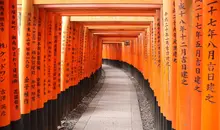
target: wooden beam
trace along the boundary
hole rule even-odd
[[[113,40],[104,40],[101,42],[106,43],[115,43],[124,42],[126,40],[122,39],[117,39]]]
[[[121,11],[119,12],[121,13],[117,13],[120,11],[109,11],[110,12],[104,11],[84,11],[86,10],[80,11],[82,10],[74,11],[70,11],[66,10],[68,11],[64,10],[66,11],[53,11],[60,14],[64,16],[148,16],[150,17],[155,16],[155,12],[153,11],[144,12],[140,11]]]
[[[107,33],[112,34],[140,34],[140,33],[144,31],[142,29],[141,31],[139,30],[135,31],[137,30],[106,30],[102,31],[98,30],[94,30],[89,32],[92,32],[90,33],[97,34],[109,34]]]
[[[110,3],[86,3],[78,4],[80,3],[69,4],[71,3],[67,4],[41,4],[37,5],[38,7],[43,8],[54,8],[71,9],[93,9],[97,10],[102,9],[140,9],[138,10],[147,9],[157,9],[161,8],[162,5],[160,4],[154,4],[134,3],[131,4],[127,3],[123,3],[123,1],[120,5],[120,3],[112,3],[114,4]]]
[[[123,0],[82,0],[84,1],[80,0],[34,0],[34,4],[40,4],[53,5],[68,4],[72,5],[70,4],[160,4],[160,5],[162,4],[162,0],[125,0],[127,1]],[[18,0],[18,2],[16,3],[21,4],[22,2],[22,0]]]
[[[101,37],[136,37],[139,35],[137,34],[95,34]]]
[[[116,29],[112,28],[114,29],[90,29],[90,32],[94,33],[97,32],[113,32],[111,31],[116,32],[114,31],[118,32],[117,31],[123,32],[123,31],[127,32],[128,31],[137,31],[141,32],[146,30],[144,29],[139,29],[131,28],[125,29],[127,28],[123,29]]]
[[[96,26],[92,25],[94,26],[91,25],[89,26],[85,26],[88,27],[90,29],[94,29],[92,30],[99,29],[110,29],[108,30],[115,29],[145,29],[150,26],[145,25],[147,26],[139,25],[135,25],[137,26],[131,25],[130,26],[128,25],[115,26],[111,25],[113,26]]]
[[[148,27],[147,25],[143,26],[145,25],[86,25],[84,26],[89,28],[87,29],[118,29],[129,28],[144,29]]]
[[[89,28],[90,29],[110,29],[110,28],[114,29],[112,28],[117,29],[124,29],[128,28],[139,29],[143,29],[148,27],[149,26],[151,22],[81,22],[84,26]]]
[[[100,21],[98,22],[105,21],[115,21],[113,22],[122,21],[130,21],[135,22],[133,21],[143,22],[154,21],[154,17],[138,16],[71,16],[71,21]]]
[[[114,36],[118,37],[129,36],[137,36],[142,32],[138,31],[106,31],[108,30],[101,32],[96,31],[98,32],[93,31],[92,33],[95,35],[102,36]]]
[[[122,44],[124,42],[114,41],[103,41],[102,44]]]
[[[129,36],[119,37],[114,36],[112,37],[100,37],[100,39],[104,41],[109,40],[113,40],[111,41],[115,40],[119,41],[123,40],[121,41],[130,40],[134,40],[138,37]]]
[[[87,27],[88,26],[106,26],[104,27],[111,26],[149,26],[151,22],[152,21],[100,21],[102,22],[98,21],[85,21],[83,22],[79,22],[81,23],[85,26]]]
[[[75,7],[69,8],[58,7],[56,8],[50,8],[46,9],[50,12],[54,12],[59,13],[62,15],[67,16],[65,15],[72,16],[154,16],[156,11],[155,12],[155,8],[148,8],[144,9],[136,8],[128,8],[130,9],[120,8],[87,8],[81,7],[83,8],[73,8]],[[44,8],[46,7],[41,7]]]

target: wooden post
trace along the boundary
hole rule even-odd
[[[19,81],[20,85],[21,105],[21,112],[23,120],[24,129],[26,130],[30,130],[31,129],[30,124],[31,124],[30,120],[31,102],[31,57],[31,51],[32,33],[32,29],[33,15],[32,8],[33,10],[33,5],[32,0],[22,0],[22,6],[21,25],[20,47],[19,64]]]
[[[220,52],[219,48],[220,48],[219,42],[220,44],[220,31],[219,29],[220,25],[219,20],[220,22],[220,5],[219,1],[215,0],[204,0],[203,3],[203,14],[199,14],[203,16],[203,51],[202,62],[203,60],[202,67],[202,106],[201,125],[202,123],[201,129],[204,130],[213,130],[217,129],[216,130],[220,128],[219,121],[220,121],[219,108],[219,93],[219,88],[220,84],[219,77],[218,77],[220,72],[219,70],[220,66],[219,59]]]
[[[48,100],[49,102],[48,89],[48,79],[49,81],[48,74],[48,56],[47,41],[47,30],[48,32],[47,27],[48,29],[47,25],[48,24],[44,24],[42,25],[45,30],[44,30],[42,34],[44,38],[43,41],[44,39],[44,43],[42,47],[44,48],[43,51],[44,49],[43,65],[44,63],[43,67],[44,65],[43,69],[44,68],[43,72],[44,76],[43,78],[44,78],[43,85],[44,89],[43,87],[44,99],[43,97],[44,101],[44,129],[46,130],[50,129],[47,127],[49,127],[48,122],[48,109],[49,105]],[[45,13],[45,23],[46,23],[47,19],[48,19],[46,10]]]
[[[190,20],[190,9],[191,1],[185,0],[177,0],[175,4],[176,14],[176,20],[177,40],[177,89],[177,125],[176,129],[181,130],[187,130],[191,128],[190,111],[190,98],[191,98],[189,82],[189,46],[190,46],[189,42],[190,33],[189,28],[190,28],[189,24]]]
[[[44,130],[44,44],[45,44],[44,40],[45,36],[45,32],[44,23],[46,22],[45,19],[45,10],[41,8],[40,10],[39,8],[38,23],[38,35],[37,52],[37,95],[38,109],[37,116],[38,128]]]
[[[10,84],[10,100],[11,106],[10,104],[11,126],[11,130],[21,130],[22,128],[21,116],[20,111],[20,96],[19,85],[18,66],[18,51],[19,53],[18,46],[18,37],[17,32],[18,34],[17,23],[17,1],[15,0],[10,0],[9,3],[9,12],[6,13],[9,13],[9,43],[10,51],[9,49],[10,69],[10,80],[9,78]],[[1,14],[1,10],[0,12]],[[0,48],[1,50],[1,46]]]
[[[203,10],[203,5],[202,1],[193,0],[192,5],[192,29],[192,36],[191,41],[192,45],[190,48],[191,56],[190,61],[190,65],[191,67],[189,72],[190,72],[190,80],[191,106],[191,116],[190,114],[191,120],[191,130],[194,130],[201,129],[201,107],[202,99],[201,101],[202,89],[202,63],[201,65],[202,59],[202,50],[203,42],[202,38],[203,28],[203,18],[202,14]],[[198,18],[197,17],[198,15],[202,15]]]
[[[61,100],[63,101],[61,106],[62,106],[61,110],[63,115],[64,114],[67,112],[66,109],[67,102],[66,98],[67,94],[66,95],[67,91],[66,93],[67,85],[68,85],[66,81],[68,79],[67,74],[67,59],[66,61],[67,57],[67,51],[68,47],[67,49],[68,41],[68,29],[70,22],[70,17],[66,16],[63,16],[62,19],[62,37],[61,35],[62,40],[60,41],[62,41],[61,48],[61,92],[62,92],[61,96]]]
[[[65,64],[66,55],[66,51],[67,47],[66,49],[67,35],[68,27],[70,20],[70,18],[66,16],[63,16],[62,19],[63,23],[62,21],[62,38],[61,42],[62,40],[61,49],[61,91],[65,91],[66,86],[65,79],[66,71],[65,73],[66,67],[66,62]]]
[[[166,103],[166,108],[165,108],[167,113],[166,117],[168,121],[172,121],[173,128],[175,129],[176,127],[175,128],[176,110],[176,75],[176,63],[174,59],[174,53],[177,53],[172,49],[176,48],[174,44],[175,44],[175,40],[176,36],[174,35],[175,27],[176,27],[174,21],[175,23],[175,16],[174,18],[175,12],[175,4],[174,0],[170,1],[166,1],[164,0],[163,11],[164,32],[164,43],[162,48],[163,50],[163,56],[165,79],[163,80],[165,89],[165,94],[166,92],[165,99]],[[170,127],[172,126],[167,126]]]
[[[10,117],[11,119],[10,110],[10,84],[11,84],[9,80],[10,76],[10,70],[9,65],[10,61],[9,56],[10,51],[9,34],[8,36],[10,29],[9,31],[9,26],[10,26],[8,21],[9,17],[9,1],[7,0],[1,0],[0,3],[0,13],[2,14],[0,17],[0,67],[0,93],[1,91],[0,96],[0,121],[1,119],[0,125],[0,129],[6,130],[10,130]]]
[[[177,96],[176,98],[177,92],[176,93],[177,85],[177,48],[176,31],[176,15],[175,10],[176,12],[175,7],[175,0],[172,0],[172,6],[171,4],[172,9],[172,13],[171,16],[172,14],[171,18],[172,16],[171,24],[173,25],[171,29],[172,29],[172,34],[169,36],[173,38],[172,39],[170,47],[170,52],[171,50],[170,57],[171,69],[170,69],[171,89],[171,97],[172,103],[171,109],[172,113],[171,111],[172,116],[171,114],[172,122],[172,128],[175,129],[176,129],[176,108],[177,104],[176,106],[177,100],[176,101]]]
[[[62,103],[61,98],[61,40],[62,24],[62,17],[61,15],[57,15],[56,20],[56,25],[57,23],[56,29],[57,27],[56,31],[57,29],[56,33],[57,37],[57,63],[56,62],[57,66],[57,85],[56,89],[57,93],[57,100],[58,98],[57,105],[57,124],[60,125],[61,115],[62,117],[61,110],[61,101]]]
[[[31,95],[30,93],[31,99],[31,128],[32,130],[36,130],[37,128],[37,103],[38,105],[37,98],[37,53],[38,35],[38,15],[39,11],[37,7],[34,7],[32,11],[33,11],[33,15],[32,29],[32,33],[31,52],[31,84]]]

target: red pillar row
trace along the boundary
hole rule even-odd
[[[219,24],[219,1],[213,0],[199,1],[195,0],[189,1],[185,0],[169,1],[164,0],[163,8],[156,11],[154,22],[132,41],[129,46],[122,44],[122,53],[114,51],[118,44],[103,44],[103,50],[102,54],[104,59],[115,61],[120,59],[119,57],[115,58],[115,55],[122,55],[122,64],[128,63],[129,67],[136,69],[139,73],[140,72],[146,81],[149,81],[149,85],[152,90],[159,108],[159,120],[155,120],[161,125],[156,127],[156,129],[164,129],[164,121],[167,122],[172,123],[172,128],[178,130],[204,130],[219,129],[219,92],[218,88],[219,84],[219,32],[218,28]],[[139,78],[141,77],[135,76],[136,73],[132,72],[133,76]]]
[[[97,37],[92,35],[89,30],[85,30],[83,25],[75,22],[71,22],[69,18],[61,16],[62,15],[53,12],[49,12],[45,9],[36,7],[32,5],[32,1],[23,1],[21,11],[18,13],[19,19],[17,19],[17,3],[13,0],[0,0],[0,13],[4,15],[0,15],[0,71],[0,129],[7,130],[54,130],[60,123],[61,117],[74,108],[81,99],[82,97],[86,95],[89,89],[86,84],[90,83],[90,86],[93,87],[100,76],[101,58],[101,44]],[[17,28],[17,21],[19,21],[19,25]],[[89,82],[85,80],[86,78],[90,80]],[[93,79],[91,77],[93,76],[97,76]],[[20,37],[17,36],[18,33]],[[91,81],[96,80],[96,82]]]

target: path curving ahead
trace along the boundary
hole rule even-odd
[[[104,65],[103,64],[103,69],[105,72],[105,78],[103,86],[101,90],[97,94],[91,103],[86,111],[82,116],[77,123],[74,128],[74,130],[143,130],[138,101],[135,88],[132,83],[132,82],[126,74],[121,70],[110,66]]]

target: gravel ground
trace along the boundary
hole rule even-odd
[[[86,97],[83,98],[79,105],[61,120],[61,126],[58,126],[58,130],[73,130],[73,129],[75,125],[78,121],[82,115],[86,110],[88,107],[88,106],[93,99],[102,87],[104,82],[105,76],[105,74],[103,70],[102,69],[102,74],[99,81]]]
[[[136,91],[138,99],[140,111],[142,121],[143,129],[144,130],[155,130],[154,119],[153,113],[151,109],[151,105],[144,93],[144,92],[139,84],[135,78],[128,72],[124,70],[124,72],[128,75],[136,89]]]

